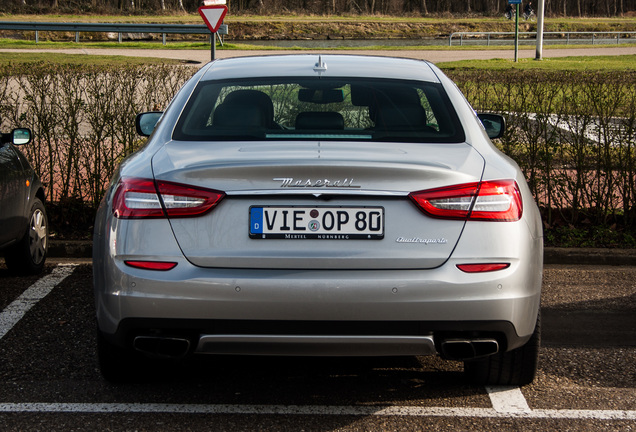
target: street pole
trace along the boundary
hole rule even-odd
[[[543,41],[544,19],[544,9],[545,9],[544,5],[545,1],[543,0],[538,0],[537,11],[537,34],[536,41],[537,39],[536,51],[536,55],[535,60],[542,60]]]
[[[520,6],[518,2],[516,5],[515,30],[515,44],[514,61],[518,63],[518,55],[519,39],[518,41],[519,35],[519,14]]]
[[[216,33],[212,33],[211,38],[211,61],[213,61],[215,60],[216,42]]]

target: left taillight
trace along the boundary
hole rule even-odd
[[[435,218],[486,221],[518,221],[521,217],[523,209],[521,195],[517,184],[513,179],[470,183],[414,192],[409,195],[419,208],[427,214]]]
[[[203,215],[209,211],[225,196],[223,192],[176,183],[163,181],[154,181],[149,179],[131,178],[122,178],[118,184],[113,201],[113,212],[116,217],[122,219],[156,218],[169,217],[191,217]]]

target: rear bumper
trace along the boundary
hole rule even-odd
[[[438,269],[398,271],[351,270],[321,271],[210,269],[196,267],[181,258],[174,257],[180,263],[169,272],[158,272],[129,268],[117,259],[108,259],[102,282],[96,280],[96,298],[99,327],[106,337],[121,345],[132,345],[137,336],[180,337],[189,340],[189,352],[239,354],[309,355],[424,355],[440,352],[440,341],[455,338],[490,338],[496,340],[500,348],[507,350],[523,345],[533,332],[540,301],[540,276],[529,274],[528,266],[514,261],[508,269],[490,273],[466,274],[457,269],[452,259]]]
[[[245,355],[328,356],[364,356],[441,355],[446,358],[457,359],[468,359],[496,353],[500,350],[513,349],[526,343],[529,337],[520,337],[510,322],[328,322],[286,321],[126,319],[121,322],[115,334],[106,336],[112,343],[137,349],[148,354],[164,357],[181,357],[193,353]]]

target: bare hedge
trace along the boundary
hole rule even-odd
[[[121,160],[144,143],[135,132],[134,119],[138,112],[163,109],[193,72],[192,67],[168,65],[115,67],[98,67],[87,65],[55,65],[36,63],[27,67],[10,65],[0,68],[0,117],[3,130],[19,126],[32,128],[35,136],[34,143],[22,148],[47,187],[49,201],[62,201],[73,198],[88,202],[95,207],[99,204],[107,183]]]
[[[495,144],[520,165],[543,212],[547,227],[557,223],[575,225],[582,223],[636,228],[636,72],[606,73],[585,73],[575,72],[448,70],[448,74],[456,81],[476,110],[504,113],[508,122],[507,134]],[[121,159],[144,143],[134,132],[135,113],[166,107],[178,88],[194,73],[193,67],[168,65],[115,67],[99,67],[83,65],[52,66],[42,62],[28,67],[11,65],[0,67],[0,126],[4,130],[19,126],[30,127],[35,133],[34,143],[23,148],[47,187],[49,201],[82,200],[94,208],[98,205],[108,181]]]
[[[496,145],[517,162],[524,172],[537,202],[544,211],[544,219],[548,227],[555,222],[577,225],[581,223],[607,225],[618,224],[628,227],[636,227],[636,72],[555,72],[510,70],[506,71],[449,71],[476,110],[499,112],[506,116],[508,123],[507,133]]]

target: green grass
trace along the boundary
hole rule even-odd
[[[0,60],[0,65],[9,64],[25,64],[41,62],[60,64],[85,64],[88,62],[95,65],[113,65],[120,64],[124,65],[139,64],[162,64],[171,63],[178,64],[183,63],[177,60],[146,57],[111,56],[101,55],[67,54],[57,53],[35,53],[22,52],[18,53],[2,53]]]
[[[149,49],[156,50],[171,49],[210,49],[210,45],[208,41],[194,42],[168,42],[166,46],[160,42],[140,41],[119,43],[115,41],[110,42],[108,41],[82,42],[77,43],[68,41],[63,42],[51,41],[41,41],[37,44],[33,41],[9,39],[0,38],[0,49],[22,49],[26,50],[31,49],[124,49]]]
[[[636,55],[622,55],[620,56],[589,56],[573,57],[551,58],[539,61],[532,59],[521,59],[516,63],[511,60],[500,59],[484,60],[471,60],[437,63],[439,67],[446,70],[461,69],[484,69],[493,70],[516,69],[527,70],[531,69],[552,70],[587,71],[593,71],[597,70],[608,71],[613,71],[636,70]]]
[[[0,38],[0,49],[124,49],[142,49],[165,50],[194,49],[209,50],[210,46],[208,40],[196,42],[167,41],[166,46],[159,41],[125,41],[121,43],[114,41],[50,41],[42,40],[36,44],[34,40],[20,40],[4,38]],[[506,46],[466,45],[462,46],[454,45],[450,47],[446,45],[398,46],[390,46],[377,45],[373,46],[355,48],[349,47],[318,48],[322,51],[338,51],[342,50],[371,51],[379,50],[390,51],[418,50],[437,51],[446,51],[450,50],[457,51],[467,50],[474,51],[510,51],[514,48],[510,45]],[[233,41],[227,42],[222,46],[217,43],[217,49],[224,50],[308,50],[304,47],[287,47],[267,46]],[[559,49],[571,49],[633,47],[633,44],[587,45],[558,45],[544,46],[544,50]],[[519,45],[519,50],[536,50],[535,45]]]
[[[126,42],[122,43],[112,42],[81,43],[67,42],[42,42],[38,43],[5,39],[0,39],[0,48],[9,49],[21,49],[21,52],[3,52],[0,58],[0,64],[40,62],[65,63],[76,64],[90,62],[94,64],[131,64],[183,63],[178,60],[159,58],[100,55],[68,54],[52,52],[29,52],[29,49],[81,49],[92,48],[115,49],[193,49],[210,50],[209,43],[197,43],[175,42],[165,46],[158,42]],[[585,71],[597,70],[610,71],[636,70],[636,55],[622,55],[620,56],[590,56],[555,58],[550,58],[539,61],[532,59],[521,59],[516,63],[509,59],[469,60],[437,63],[439,67],[445,70],[468,69],[485,69],[494,70],[517,69],[566,70]],[[510,47],[409,47],[392,47],[374,46],[356,50],[367,53],[377,50],[395,51],[419,49],[432,50],[467,50],[484,49],[510,51]],[[304,48],[293,47],[289,48],[268,47],[246,44],[234,44],[226,43],[223,47],[217,46],[217,50],[287,50],[291,52],[305,50]],[[321,48],[321,51],[351,50],[351,48],[335,48],[327,49]],[[533,46],[526,49],[535,49]]]

